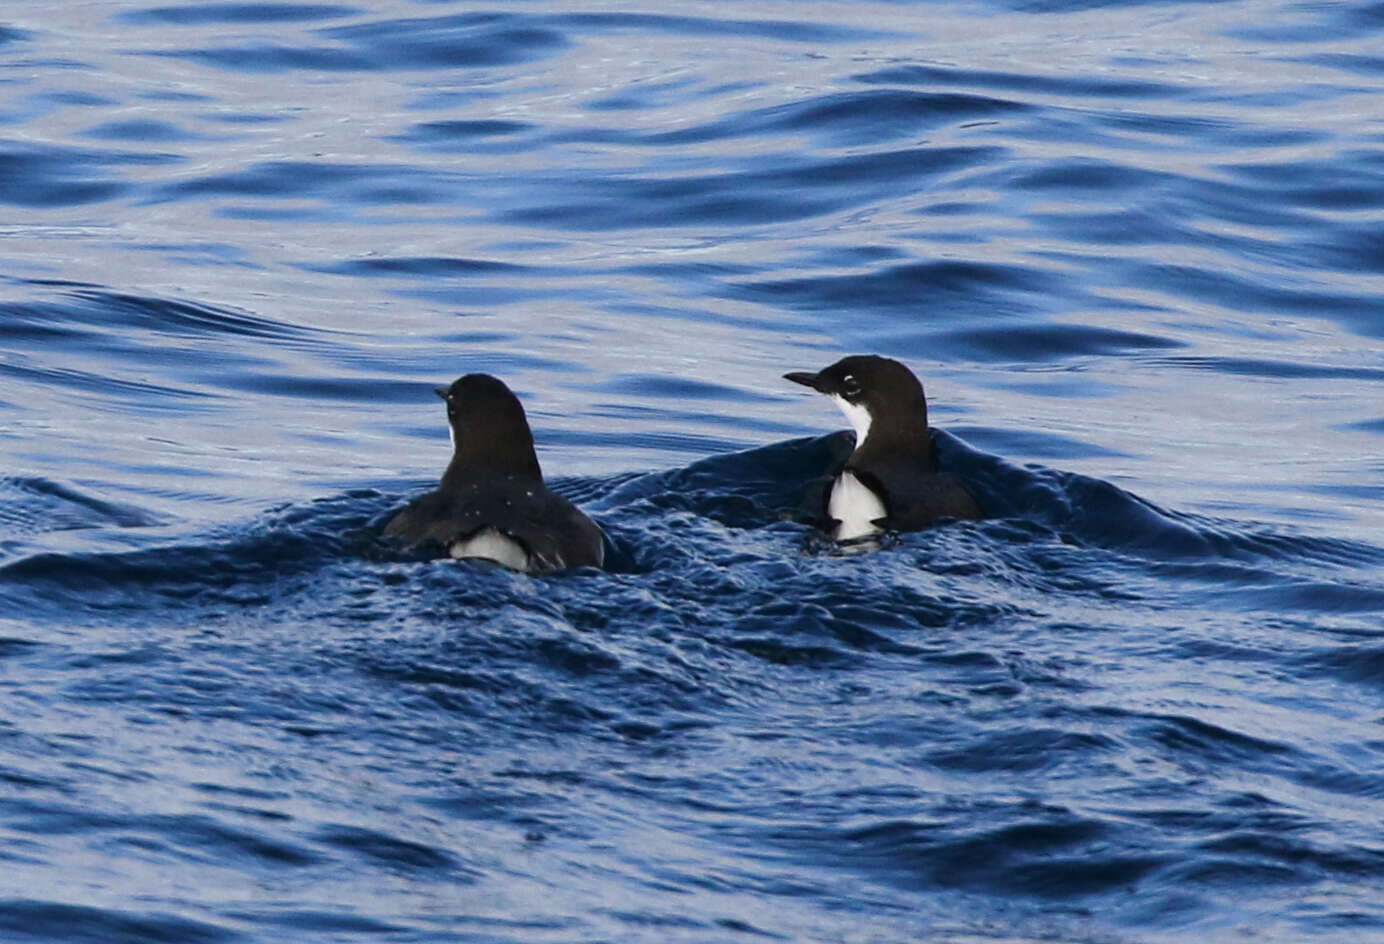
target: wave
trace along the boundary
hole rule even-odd
[[[969,486],[988,518],[898,536],[870,558],[873,576],[853,562],[831,574],[837,550],[817,539],[811,525],[823,473],[844,459],[853,442],[849,433],[787,441],[742,452],[717,455],[666,471],[591,479],[557,479],[553,487],[586,506],[608,533],[608,577],[646,577],[663,588],[686,581],[676,597],[697,603],[699,581],[711,600],[748,591],[765,602],[790,599],[842,601],[877,588],[880,573],[897,582],[875,610],[877,616],[900,604],[909,612],[908,587],[929,574],[967,572],[989,581],[1023,579],[1054,588],[1111,586],[1110,573],[1141,579],[1156,575],[1199,587],[1254,588],[1283,599],[1306,593],[1321,598],[1350,592],[1351,581],[1384,561],[1384,549],[1371,545],[1165,509],[1102,480],[1035,465],[1019,466],[978,450],[942,430],[933,431],[941,462]],[[379,569],[428,568],[425,557],[403,554],[380,538],[381,523],[408,497],[405,493],[360,489],[304,504],[289,505],[204,540],[123,552],[37,553],[0,566],[0,582],[10,594],[42,594],[52,602],[94,600],[104,612],[117,605],[136,609],[160,599],[250,604],[284,593],[285,583],[332,567],[359,578]],[[152,527],[159,519],[136,508],[107,503],[44,479],[0,480],[10,499],[0,521],[11,544],[46,528]],[[1354,608],[1364,611],[1384,602],[1362,585]],[[916,612],[923,625],[936,622],[937,613]],[[459,568],[470,575],[490,567],[470,563]]]

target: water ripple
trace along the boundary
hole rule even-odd
[[[1381,644],[1380,277],[1379,5],[998,1],[969,6],[695,4],[669,12],[534,3],[490,10],[405,2],[101,2],[16,6],[0,31],[5,99],[0,109],[0,448],[0,783],[0,938],[37,941],[276,940],[715,941],[752,934],[791,940],[1356,940],[1381,934]],[[523,399],[550,482],[600,522],[609,566],[539,578],[402,551],[380,537],[384,521],[445,468],[449,441],[432,387],[470,370],[501,374]],[[939,461],[972,489],[988,517],[882,539],[879,549],[846,554],[812,532],[827,472],[852,446],[832,408],[779,378],[866,349],[906,359],[926,382]]]

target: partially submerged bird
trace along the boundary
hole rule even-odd
[[[837,541],[851,541],[885,531],[916,531],[944,518],[977,519],[983,515],[972,497],[952,476],[938,469],[927,420],[926,401],[921,383],[904,364],[875,354],[847,357],[815,373],[793,371],[784,377],[829,396],[851,422],[856,434],[855,448],[841,469],[834,471],[820,514],[822,530]]]
[[[602,566],[605,546],[600,528],[566,499],[545,487],[523,406],[503,382],[486,374],[468,374],[434,391],[445,401],[454,454],[437,488],[410,503],[387,523],[384,536],[401,539],[411,547],[436,543],[452,558],[485,558],[515,570],[539,574],[578,566]]]

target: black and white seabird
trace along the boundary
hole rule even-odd
[[[893,359],[872,355],[849,356],[815,373],[793,371],[784,377],[829,396],[850,421],[856,433],[855,450],[832,478],[821,513],[823,530],[836,541],[849,541],[881,532],[919,530],[943,518],[976,519],[983,515],[971,496],[954,478],[938,469],[927,421],[927,407],[922,384],[905,365]]]
[[[604,541],[598,526],[566,499],[545,487],[524,410],[516,396],[497,378],[483,374],[467,374],[446,387],[434,388],[446,404],[454,454],[437,488],[412,502],[389,521],[383,534],[404,540],[410,547],[438,543],[453,558],[484,558],[521,572],[544,573],[574,567],[603,565]]]

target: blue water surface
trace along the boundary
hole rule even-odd
[[[1384,941],[1384,6],[1363,2],[698,2],[638,7],[554,2],[98,3],[7,5],[0,24],[0,940],[20,942],[1121,942]],[[609,568],[535,579],[483,564],[424,561],[380,540],[387,516],[437,479],[450,450],[435,386],[472,370],[502,376],[525,401],[549,480],[603,525]],[[926,382],[940,456],[990,514],[843,555],[813,539],[801,509],[814,481],[850,444],[831,405],[779,377],[867,351],[904,359]]]

